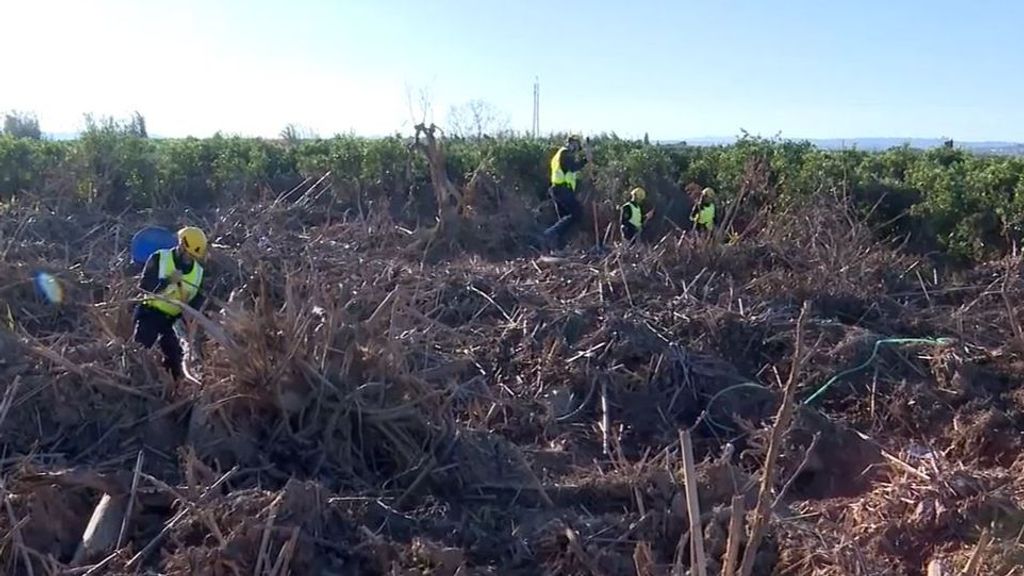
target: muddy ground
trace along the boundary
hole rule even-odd
[[[940,562],[953,574],[977,553],[979,574],[1011,575],[1024,560],[1024,461],[1021,451],[1024,405],[1019,262],[1012,258],[965,270],[940,269],[883,241],[826,198],[819,204],[776,215],[738,244],[715,244],[691,233],[674,232],[642,247],[595,249],[585,232],[561,258],[540,258],[501,221],[476,215],[458,244],[424,256],[394,222],[327,216],[317,205],[252,203],[194,214],[215,242],[208,280],[210,324],[191,323],[198,383],[172,384],[160,368],[157,351],[139,351],[130,341],[134,275],[126,250],[132,233],[144,224],[180,225],[180,214],[110,213],[22,204],[8,207],[0,222],[0,494],[0,572],[7,574],[533,574],[656,575],[691,570],[692,553],[680,453],[680,430],[692,433],[708,574],[720,574],[727,545],[731,502],[740,495],[746,525],[753,521],[770,428],[793,362],[797,317],[809,305],[801,343],[807,355],[797,370],[796,412],[770,486],[771,508],[752,574],[923,575],[929,563]],[[47,303],[30,281],[38,270],[55,274],[66,290],[64,303]],[[82,545],[84,531],[104,498],[103,526]],[[805,401],[831,377],[864,364],[838,380],[811,403]],[[874,344],[892,337],[934,340],[890,345]]]

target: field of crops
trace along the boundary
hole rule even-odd
[[[443,141],[443,150],[401,138],[275,142],[229,138],[162,141],[133,136],[110,124],[71,142],[0,139],[0,574],[304,574],[813,575],[1020,574],[1024,558],[1024,387],[1021,262],[1013,247],[1024,221],[1024,159],[974,156],[955,149],[827,152],[803,144],[747,139],[727,148],[658,147],[608,136],[594,139],[595,164],[584,172],[585,220],[564,255],[541,256],[539,233],[554,217],[544,197],[545,166],[555,143],[513,138]],[[210,322],[191,327],[197,383],[171,384],[157,356],[131,344],[131,301],[139,296],[126,249],[133,233],[145,225],[201,225],[214,241],[208,279]],[[626,247],[614,240],[615,206],[630,185],[645,185],[657,214],[642,245]],[[724,227],[712,238],[689,230],[690,192],[708,184],[720,190]],[[65,289],[61,304],[43,299],[32,281],[38,271],[53,274]]]

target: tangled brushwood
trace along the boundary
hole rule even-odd
[[[331,216],[328,196],[315,191],[191,214],[213,240],[207,319],[189,323],[189,366],[197,381],[172,384],[154,354],[131,344],[132,301],[139,297],[125,251],[133,231],[146,224],[180,222],[179,214],[116,214],[44,203],[11,202],[0,220],[0,572],[7,574],[228,574],[558,575],[792,574],[797,575],[1020,574],[1024,558],[1024,468],[1020,432],[1024,425],[1020,261],[1012,257],[968,270],[946,270],[880,239],[833,196],[748,217],[739,241],[676,231],[644,246],[589,249],[595,237],[603,237],[609,211],[590,207],[575,249],[558,258],[538,257],[528,249],[530,210],[497,195],[498,186],[480,176],[431,231],[408,233],[381,215]],[[44,301],[31,281],[39,270],[56,275],[64,288],[63,303]]]

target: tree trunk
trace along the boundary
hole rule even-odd
[[[437,127],[433,124],[428,127],[419,123],[415,128],[416,132],[416,140],[414,146],[423,152],[428,161],[431,181],[437,204],[437,225],[428,233],[428,237],[424,239],[426,244],[424,248],[428,249],[443,237],[451,241],[458,237],[465,206],[465,196],[448,177],[446,159],[442,144],[436,133]]]

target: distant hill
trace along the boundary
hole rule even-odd
[[[831,139],[815,139],[785,138],[786,140],[799,141],[805,140],[819,148],[831,150],[849,149],[853,148],[872,151],[888,149],[905,145],[918,149],[926,149],[944,146],[945,139],[939,138],[863,137],[865,138]],[[1024,143],[997,141],[954,141],[954,146],[978,153],[1020,155],[1024,155]],[[682,140],[689,144],[700,146],[723,145],[735,142],[736,138],[704,137]]]
[[[44,132],[43,134],[43,138],[49,140],[55,140],[59,141],[66,140],[71,140],[76,139],[80,134],[76,132],[58,132],[54,133]]]
[[[882,138],[823,139],[809,140],[816,146],[827,149],[839,149],[855,147],[864,150],[882,150],[900,146],[907,145],[913,148],[926,149],[943,146],[946,140],[937,138],[896,138],[884,137]],[[998,153],[1024,153],[1024,144],[1011,142],[995,141],[954,141],[955,146],[977,152]]]

